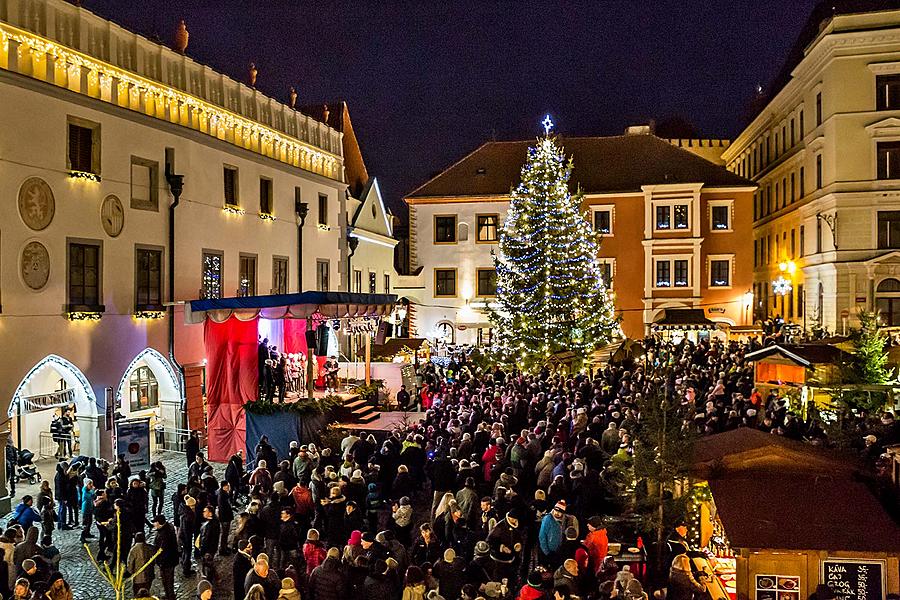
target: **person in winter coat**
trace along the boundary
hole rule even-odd
[[[445,598],[458,598],[462,588],[465,583],[465,576],[466,564],[464,560],[456,555],[456,553],[451,547],[443,552],[443,559],[435,563],[433,569],[433,574],[438,582],[438,592]]]
[[[220,535],[218,551],[220,555],[224,556],[232,553],[228,544],[232,521],[234,520],[234,509],[232,503],[231,488],[230,484],[226,479],[221,482],[217,497],[217,509],[216,514],[220,524]]]
[[[258,585],[263,588],[265,596],[265,600],[277,600],[277,596],[281,586],[281,582],[273,570],[269,569],[269,560],[267,555],[262,552],[257,558],[252,570],[247,575],[244,582],[245,592],[249,592],[254,585]]]
[[[310,600],[345,600],[347,592],[347,583],[345,574],[341,564],[337,548],[333,548],[328,551],[325,561],[311,572],[309,583]]]
[[[370,572],[364,581],[363,588],[366,600],[394,600],[394,591],[390,575],[390,569],[384,560],[378,560],[375,564],[371,566]]]
[[[296,587],[292,578],[287,577],[282,579],[281,588],[276,600],[302,600],[299,591]]]
[[[515,600],[540,600],[547,597],[543,589],[543,578],[540,571],[532,571],[528,576],[526,583],[520,590]]]
[[[250,486],[259,486],[261,492],[267,495],[271,493],[273,482],[272,477],[267,468],[267,461],[263,459],[259,460],[257,468],[252,471],[250,475],[249,482]]]
[[[141,568],[148,563],[153,556],[154,552],[151,546],[146,543],[144,532],[139,532],[135,534],[135,542],[130,551],[127,557],[126,564],[126,568],[129,573],[133,575],[132,581],[135,594],[142,588],[150,589],[154,578],[154,570],[152,566],[143,569],[139,574],[135,575]]]
[[[408,547],[411,542],[410,536],[412,525],[412,520],[413,512],[409,496],[405,496],[392,506],[392,518],[397,539],[403,544]]]
[[[41,521],[40,515],[33,507],[33,498],[29,495],[25,495],[15,509],[10,520],[11,523],[20,525],[26,531],[36,523]]]
[[[594,573],[598,572],[608,552],[608,541],[607,530],[603,525],[603,521],[601,517],[591,517],[588,521],[588,528],[589,532],[584,541],[584,545],[588,552],[591,568]]]
[[[194,536],[196,528],[196,515],[195,511],[196,501],[192,496],[185,496],[180,515],[180,526],[178,529],[178,540],[181,550],[181,559],[182,573],[186,578],[194,574],[192,567],[192,558],[194,547]]]
[[[303,554],[306,567],[306,576],[309,577],[314,569],[324,562],[326,557],[327,551],[320,539],[319,531],[314,528],[308,529],[306,542],[303,545]]]
[[[17,568],[21,568],[22,562],[40,553],[40,548],[38,542],[39,530],[33,526],[26,530],[25,540],[15,545],[14,554],[14,563]]]
[[[578,567],[575,559],[566,559],[554,574],[554,587],[562,587],[566,588],[570,596],[581,596],[581,592],[578,580]]]
[[[690,560],[686,554],[678,554],[673,560],[672,566],[669,573],[669,578],[667,590],[666,600],[693,600],[696,594],[700,594],[706,591],[706,587],[702,581],[698,581],[693,575],[690,564]],[[701,580],[704,578],[701,574]]]
[[[235,599],[242,598],[246,592],[244,584],[248,574],[253,570],[254,560],[251,555],[252,549],[252,545],[245,539],[238,540],[238,549],[232,560],[232,570],[233,596]]]
[[[425,600],[425,591],[424,574],[419,567],[414,565],[407,568],[402,596],[402,600]]]
[[[213,558],[217,551],[221,533],[220,523],[215,514],[215,510],[212,505],[207,505],[203,510],[202,515],[204,520],[200,528],[198,545],[200,552],[203,578],[210,580],[215,579]]]
[[[479,496],[476,490],[475,481],[473,477],[467,477],[463,488],[456,492],[455,499],[460,508],[462,515],[470,525],[475,523],[480,514],[479,507]]]
[[[546,566],[556,567],[559,561],[557,554],[563,542],[564,535],[564,530],[563,526],[566,508],[566,504],[564,500],[559,500],[549,514],[545,515],[541,523],[538,537],[541,554],[543,558],[542,563]]]
[[[244,471],[242,451],[239,448],[236,453],[231,456],[225,470],[224,478],[230,485],[230,492],[232,497],[232,501],[236,501],[239,495]]]
[[[281,526],[277,549],[277,563],[280,569],[284,570],[290,565],[296,565],[301,541],[299,529],[293,520],[291,512],[288,508],[282,508],[281,513]]]
[[[152,504],[152,515],[161,514],[163,507],[165,495],[167,473],[165,467],[161,461],[157,461],[151,465],[148,475],[148,486]]]
[[[165,594],[165,600],[175,600],[174,577],[174,572],[179,560],[177,535],[173,526],[167,522],[166,517],[160,514],[155,516],[153,520],[153,527],[155,531],[154,552],[161,551],[154,564],[160,571],[160,576]]]
[[[14,559],[15,541],[15,531],[12,529],[7,529],[0,537],[0,550],[2,550],[2,557],[3,563],[0,563],[0,569],[5,570],[5,575],[0,575],[0,583],[5,583],[6,585],[0,588],[0,592],[9,590],[15,581],[17,569]]]
[[[420,534],[412,546],[410,554],[412,564],[420,565],[426,562],[432,564],[441,557],[441,547],[436,538],[433,530],[430,524],[425,523],[420,526]]]
[[[416,486],[406,464],[400,464],[397,469],[397,474],[391,486],[391,497],[397,499],[406,496],[410,496],[414,493]]]

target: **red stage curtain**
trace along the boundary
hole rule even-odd
[[[220,324],[208,319],[204,323],[204,339],[207,360],[208,458],[213,461],[224,462],[238,449],[244,449],[246,424],[242,406],[246,401],[258,399],[258,374],[257,353],[258,347],[257,318],[245,321],[232,317]]]
[[[289,353],[301,353],[306,354],[307,350],[306,337],[306,319],[283,319],[284,350]],[[317,387],[324,388],[325,384],[324,377],[320,377],[319,373],[327,358],[327,356],[317,357],[315,372],[316,379],[315,384]]]

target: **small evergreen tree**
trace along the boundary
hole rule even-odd
[[[574,164],[565,157],[562,147],[548,133],[528,150],[527,159],[521,171],[521,183],[512,191],[506,220],[499,239],[500,256],[496,257],[498,310],[490,314],[497,331],[498,348],[503,358],[526,369],[538,369],[556,352],[572,350],[576,353],[576,364],[590,352],[611,340],[620,330],[612,299],[601,276],[597,239],[581,210],[582,194],[570,192],[569,181]]]
[[[858,316],[860,326],[853,336],[854,354],[855,352],[853,373],[857,383],[866,384],[883,384],[889,382],[892,378],[892,371],[886,367],[888,356],[886,349],[888,338],[887,334],[879,328],[877,314],[867,311],[859,311]]]

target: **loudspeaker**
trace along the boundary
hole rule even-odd
[[[374,340],[374,344],[379,345],[384,345],[388,330],[388,323],[382,320],[379,324]]]
[[[315,330],[308,330],[305,332],[305,336],[307,348],[315,350],[317,346],[317,338]]]
[[[316,335],[315,354],[318,356],[327,356],[328,350],[328,327],[323,323],[318,326],[316,330]]]

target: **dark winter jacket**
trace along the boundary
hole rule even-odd
[[[322,564],[312,571],[309,582],[309,589],[311,600],[344,600],[347,593],[346,577],[339,559],[331,557],[326,559]]]
[[[380,574],[370,574],[365,580],[363,587],[366,600],[394,600],[393,588],[388,577]]]
[[[156,530],[154,544],[154,551],[160,550],[162,551],[155,561],[155,564],[161,568],[174,568],[178,563],[179,552],[175,529],[171,524],[167,523]]]
[[[233,595],[236,600],[245,596],[245,582],[248,575],[253,569],[253,559],[242,551],[238,551],[234,556],[232,563]]]
[[[465,582],[465,572],[466,564],[461,558],[456,557],[453,562],[449,563],[445,560],[441,560],[436,563],[433,568],[433,574],[439,584],[438,588],[440,595],[446,598],[459,598],[461,590]]]

